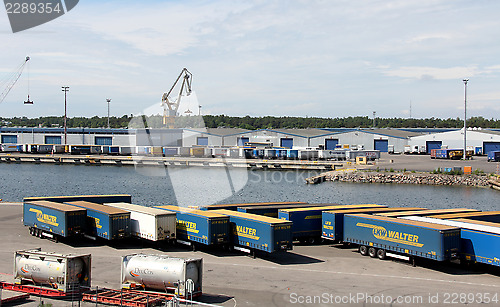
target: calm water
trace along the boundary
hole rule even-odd
[[[424,206],[428,208],[451,208],[464,207],[485,210],[498,210],[500,192],[491,189],[458,187],[403,185],[365,184],[327,182],[317,185],[305,185],[304,179],[317,173],[301,171],[250,171],[239,169],[179,168],[140,168],[107,166],[10,164],[0,163],[0,197],[5,201],[21,201],[23,197],[30,196],[68,195],[83,194],[131,194],[134,203],[150,206],[159,204],[202,205],[214,203],[232,203],[274,201],[299,201],[321,203],[377,203],[392,206]]]

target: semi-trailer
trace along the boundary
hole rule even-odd
[[[61,292],[60,295],[65,293],[80,292],[85,289],[89,289],[91,285],[91,254],[62,254],[42,252],[40,248],[36,249],[16,251],[14,262],[14,285],[21,285],[29,283],[42,288],[47,288],[53,291]],[[37,289],[28,287],[13,286],[14,290],[21,287],[23,292],[33,289],[33,294],[37,294]]]
[[[157,208],[147,207],[135,204],[125,203],[105,203],[104,205],[124,210],[130,212],[130,228],[131,236],[152,241],[176,240],[176,213],[174,212],[163,210]]]
[[[369,255],[374,258],[384,259],[388,256],[393,256],[397,258],[406,258],[406,259],[418,257],[430,259],[438,261],[445,261],[457,258],[460,250],[460,228],[423,222],[364,214],[348,214],[344,216],[344,241],[358,246],[360,254],[365,255]]]
[[[496,266],[500,266],[500,224],[496,223],[465,219],[445,220],[428,217],[410,216],[412,217],[401,217],[409,220],[425,222],[461,228],[460,260],[466,263],[473,263],[477,262]]]
[[[184,258],[170,257],[166,255],[131,254],[122,257],[121,268],[121,281],[123,289],[131,289],[139,287],[145,289],[150,289],[164,291],[168,293],[173,293],[182,297],[195,297],[202,294],[203,258]]]
[[[213,212],[229,216],[231,228],[231,242],[234,248],[246,252],[252,252],[255,257],[255,249],[269,253],[291,250],[293,249],[292,234],[292,222],[264,216],[235,211],[220,209]]]
[[[479,210],[463,208],[453,208],[451,209],[437,209],[427,210],[409,211],[389,212],[377,213],[376,215],[384,216],[389,217],[416,216],[430,216],[444,214],[459,213],[476,212],[480,212]]]
[[[317,204],[320,205],[316,207],[302,208],[280,209],[278,213],[278,219],[287,220],[293,222],[292,233],[293,240],[297,240],[303,242],[307,242],[312,244],[316,242],[321,238],[322,220],[322,211],[342,209],[369,208],[387,208],[387,206],[376,204],[343,205],[335,204]]]
[[[355,214],[359,213],[372,214],[378,215],[384,213],[389,213],[420,212],[417,210],[425,210],[425,208],[411,207],[403,207],[381,208],[376,207],[374,208],[352,209],[343,209],[327,211],[322,211],[322,238],[339,242],[344,242],[343,232],[344,226],[344,216],[347,214]]]
[[[431,149],[431,156],[430,154],[431,159],[448,159],[457,160],[462,159],[463,155],[463,149]]]
[[[200,244],[207,245],[225,245],[229,243],[230,226],[229,225],[229,217],[221,214],[210,211],[205,211],[169,205],[165,205],[161,206],[155,206],[154,208],[171,211],[176,213],[177,220],[176,229],[177,242],[188,245]]]
[[[304,204],[308,204],[304,202],[260,202],[258,203],[251,203],[229,204],[217,204],[209,205],[202,207],[199,208],[199,210],[217,210],[221,209],[232,210],[236,211],[239,207],[255,207],[260,206],[281,205],[287,205]]]
[[[86,229],[86,220],[87,214],[85,209],[69,205],[47,201],[23,202],[23,220],[24,226],[28,226],[31,235],[41,237],[39,238],[47,237],[57,241],[60,237],[64,238],[83,234]]]
[[[317,207],[317,204],[279,204],[277,205],[256,206],[238,207],[236,211],[241,212],[267,216],[270,217],[278,218],[278,212],[280,209],[301,208],[313,207]]]
[[[49,201],[61,203],[67,202],[78,201],[86,201],[94,203],[98,203],[100,204],[107,203],[120,202],[131,203],[131,195],[125,194],[116,194],[112,195],[84,195],[62,196],[53,196],[31,197],[26,197],[22,200],[25,202],[40,201]]]
[[[86,209],[87,215],[87,235],[88,235],[94,238],[99,237],[109,240],[120,239],[130,237],[130,212],[124,210],[86,201],[74,201],[65,203],[70,205]]]
[[[443,219],[451,219],[464,218],[481,221],[494,222],[500,222],[500,211],[481,211],[477,212],[467,212],[461,213],[445,214],[435,215],[431,216],[434,218]]]

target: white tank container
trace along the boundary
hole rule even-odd
[[[172,292],[173,291],[182,296],[186,296],[186,286],[190,279],[194,284],[193,295],[201,294],[202,290],[202,258],[192,259],[172,257],[164,255],[155,255],[133,254],[122,257],[122,265],[121,269],[122,283],[123,288],[129,288],[140,287],[153,289]]]
[[[43,252],[39,249],[20,251],[15,252],[15,265],[14,269],[15,283],[20,284],[26,282],[30,282],[37,286],[44,286],[66,292],[76,291],[81,288],[90,287],[91,283],[91,255],[64,255],[60,254]]]

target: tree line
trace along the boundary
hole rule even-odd
[[[272,116],[258,117],[245,116],[241,117],[222,115],[206,115],[202,116],[180,116],[176,118],[175,127],[180,128],[198,128],[202,127],[213,128],[223,127],[230,128],[239,128],[252,130],[259,129],[304,128],[365,128],[374,126],[378,128],[458,128],[463,127],[463,121],[459,118],[452,118],[444,119],[431,117],[422,119],[412,118],[370,118],[366,116],[335,118],[305,117],[276,117]],[[141,128],[145,127],[158,128],[164,127],[162,115],[144,116],[123,115],[122,117],[110,117],[110,128]],[[22,117],[4,118],[0,117],[0,124],[5,127],[64,127],[64,117],[49,116],[47,117],[32,118]],[[67,118],[67,127],[92,128],[107,128],[108,117],[77,117]],[[488,119],[481,117],[472,117],[467,120],[467,127],[500,128],[500,119]]]

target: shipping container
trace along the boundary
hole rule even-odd
[[[304,202],[262,202],[258,203],[252,203],[230,204],[218,204],[210,205],[203,207],[198,208],[201,210],[213,210],[224,209],[237,211],[238,207],[250,207],[278,205],[293,205],[308,204]]]
[[[45,287],[66,293],[79,292],[85,289],[89,289],[91,285],[91,254],[62,254],[43,252],[39,249],[16,251],[14,262],[14,280],[15,284],[21,284],[30,283],[36,286]]]
[[[292,223],[288,221],[252,214],[228,210],[220,209],[213,212],[229,216],[231,228],[231,240],[232,244],[237,245],[246,249],[250,249],[246,252],[253,252],[259,250],[271,253],[279,251],[283,251],[292,250],[293,246],[291,228],[292,230]]]
[[[104,205],[124,210],[130,212],[130,228],[131,236],[148,240],[153,241],[171,240],[176,239],[176,213],[164,210],[127,203],[105,203]]]
[[[87,214],[85,209],[69,205],[47,201],[35,201],[31,202],[23,202],[23,220],[24,226],[28,226],[30,230],[30,234],[39,237],[48,237],[57,240],[57,236],[64,237],[68,237],[83,234],[86,229],[86,218]]]
[[[83,208],[87,210],[87,234],[94,237],[100,237],[108,240],[119,239],[130,237],[130,212],[96,203],[92,203],[88,201],[73,201],[71,202],[66,202],[66,204]]]
[[[488,162],[500,162],[500,151],[489,151],[488,154],[487,158]]]
[[[276,149],[264,149],[264,158],[267,159],[275,159],[277,158]]]
[[[375,214],[377,215],[389,217],[416,216],[428,216],[444,214],[453,213],[479,212],[479,210],[463,208],[454,208],[450,209],[437,209],[429,210],[409,211],[391,212],[379,213]]]
[[[163,148],[158,146],[154,146],[150,148],[150,154],[154,156],[163,156]]]
[[[344,150],[319,150],[318,153],[318,158],[321,160],[332,160],[337,161],[346,160],[346,151]]]
[[[434,218],[445,219],[450,219],[465,218],[475,220],[491,222],[500,222],[500,211],[486,211],[482,212],[467,212],[461,213],[445,214],[435,215],[431,216]]]
[[[194,147],[190,148],[190,155],[194,157],[204,157],[205,155],[205,148],[203,147]]]
[[[104,145],[106,146],[102,146],[102,152],[103,154],[114,155],[119,155],[120,153],[120,146],[112,146]]]
[[[169,205],[165,205],[163,206],[155,206],[155,208],[176,212],[177,220],[177,229],[176,233],[178,242],[186,244],[190,244],[190,242],[199,243],[206,245],[226,244],[229,243],[230,228],[229,227],[229,216],[219,214],[211,211],[204,211]]]
[[[76,201],[85,201],[102,204],[105,203],[120,202],[131,203],[131,195],[125,194],[117,194],[113,195],[85,195],[63,196],[53,196],[31,197],[25,197],[22,202],[28,202],[39,201],[43,200],[61,203],[65,202]]]
[[[294,160],[295,160],[299,158],[299,155],[298,150],[294,149],[287,149],[287,159]]]
[[[163,147],[163,155],[166,157],[171,157],[178,156],[179,154],[179,148],[177,147]]]
[[[385,259],[386,256],[397,255],[426,258],[438,261],[450,260],[458,257],[460,249],[460,228],[429,223],[393,218],[363,214],[348,214],[344,216],[344,241],[350,243],[359,245],[359,250],[362,255],[368,255],[382,259]]]
[[[136,154],[139,155],[150,155],[151,153],[151,146],[136,146]]]
[[[336,241],[340,242],[344,241],[343,235],[344,223],[344,216],[347,214],[355,214],[359,213],[370,214],[380,214],[384,212],[391,212],[389,213],[398,212],[419,212],[416,210],[425,210],[425,208],[412,207],[380,208],[376,207],[374,208],[350,209],[343,209],[327,211],[322,211],[322,238]]]
[[[22,152],[23,150],[23,145],[11,144],[1,144],[1,151],[4,152]]]
[[[306,149],[304,150],[299,150],[299,159],[302,160],[317,160],[318,158],[318,150]]]
[[[465,262],[472,263],[474,262],[483,263],[496,266],[500,266],[500,224],[496,223],[477,221],[466,219],[447,220],[435,219],[431,217],[425,217],[413,216],[411,217],[404,217],[404,219],[433,223],[461,228],[461,238],[460,259]]]
[[[278,218],[278,211],[281,209],[302,208],[313,207],[317,207],[317,204],[276,204],[278,205],[255,206],[247,206],[237,207],[237,212],[242,212],[260,215],[271,217]]]
[[[190,151],[190,147],[180,147],[179,150],[179,155],[183,157],[189,157],[191,155]]]
[[[120,146],[120,155],[125,155],[123,156],[132,155],[136,155],[137,153],[137,148],[134,146]]]
[[[287,159],[287,150],[285,149],[276,149],[276,158],[279,159],[283,159],[281,160]]]
[[[164,255],[131,254],[131,255],[122,256],[121,271],[121,278],[122,288],[127,289],[137,288],[158,290],[178,295],[182,297],[195,297],[202,294],[203,258],[181,258]],[[189,283],[192,283],[192,292],[188,294],[189,288]]]
[[[344,205],[336,204],[318,204],[317,207],[286,209],[280,209],[278,213],[278,218],[281,219],[291,221],[293,222],[292,231],[293,239],[298,240],[303,242],[308,241],[312,243],[316,242],[321,236],[322,231],[322,211],[344,209],[367,208],[387,208],[387,206],[375,204]]]

